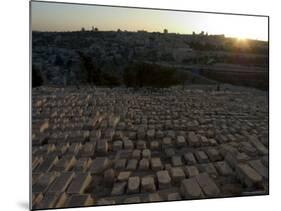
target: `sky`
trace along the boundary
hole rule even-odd
[[[191,34],[192,32],[199,33],[203,31],[209,34],[223,34],[227,37],[234,37],[242,39],[247,38],[268,41],[268,17],[218,14],[192,12],[142,9],[114,7],[90,5],[73,4],[38,2],[32,2],[31,8],[32,26],[32,31],[71,31],[80,30],[83,26],[86,30],[90,30],[92,26],[96,27],[101,31],[116,30],[118,29],[130,31],[145,30],[151,32],[163,32],[163,29],[168,29],[169,33]]]

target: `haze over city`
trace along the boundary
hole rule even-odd
[[[252,16],[216,14],[209,13],[187,12],[160,10],[154,10],[131,8],[127,8],[104,6],[73,4],[58,3],[38,2],[32,2],[32,31],[73,31],[80,30],[83,26],[86,30],[90,30],[94,26],[103,31],[109,31],[118,29],[132,31],[145,30],[149,32],[163,32],[163,29],[168,29],[169,33],[190,34],[193,32],[198,33],[205,30],[209,35],[216,34],[223,34],[227,37],[235,37],[241,39],[254,39],[268,41],[268,18],[261,16]]]

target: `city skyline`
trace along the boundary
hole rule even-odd
[[[168,33],[191,34],[194,32],[198,34],[203,31],[210,35],[223,34],[227,37],[233,37],[243,39],[250,39],[268,41],[268,17],[225,14],[216,14],[212,13],[177,11],[148,9],[119,7],[91,5],[75,4],[40,2],[32,2],[32,19],[31,26],[33,31],[74,31],[81,30],[82,27],[89,31],[93,26],[102,31],[115,31],[118,29],[132,31],[145,30],[149,32],[163,32],[164,29],[168,29]]]

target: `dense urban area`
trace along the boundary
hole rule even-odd
[[[268,42],[253,40],[240,40],[219,35],[209,35],[205,33],[185,35],[169,33],[167,29],[162,32],[101,31],[94,29],[71,32],[32,32],[32,208],[37,209],[121,204],[241,196],[269,194],[269,157],[268,68]]]
[[[99,31],[95,27],[92,32],[83,30],[76,32],[33,32],[32,37],[32,62],[35,76],[34,79],[39,78],[42,83],[46,85],[50,84],[61,85],[75,85],[79,84],[92,83],[96,85],[114,86],[127,85],[125,77],[132,74],[125,74],[143,65],[151,65],[147,68],[140,68],[150,71],[151,66],[155,66],[159,69],[165,69],[165,73],[163,77],[167,76],[175,79],[161,86],[169,85],[174,83],[178,84],[184,82],[188,84],[193,82],[210,83],[206,78],[238,85],[249,86],[264,89],[268,89],[268,43],[263,41],[251,40],[238,40],[235,38],[227,38],[222,35],[209,35],[203,32],[199,34],[184,35],[169,33],[165,29],[163,33],[151,33],[144,31],[132,32],[120,31]],[[161,73],[157,73],[157,77],[162,77]]]

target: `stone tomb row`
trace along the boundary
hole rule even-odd
[[[35,208],[45,208],[145,202],[244,195],[260,193],[264,194],[268,193],[268,106],[267,97],[263,93],[246,90],[244,91],[208,92],[200,90],[192,90],[164,89],[156,92],[118,88],[109,89],[105,88],[87,88],[79,90],[66,88],[62,89],[44,87],[33,91],[32,102],[32,140],[33,204]]]

